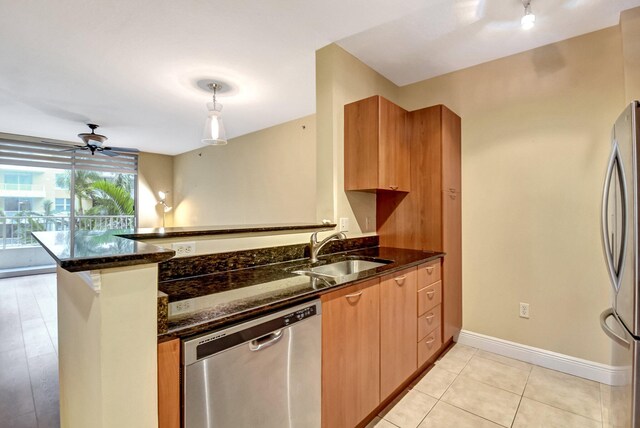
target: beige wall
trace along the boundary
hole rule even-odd
[[[318,128],[317,141],[317,170],[318,220],[327,219],[337,221],[343,217],[350,218],[349,237],[375,232],[375,194],[360,192],[344,192],[344,118],[343,109],[345,104],[374,95],[381,95],[397,103],[397,86],[336,45],[333,44],[316,51],[316,101]]]
[[[233,139],[226,146],[209,146],[179,155],[174,158],[174,226],[310,222],[315,222],[316,204],[315,115],[302,118]]]
[[[621,12],[620,23],[620,27],[623,40],[623,47],[625,74],[625,92],[627,104],[634,100],[640,100],[640,7]]]
[[[158,200],[158,191],[169,191],[167,202],[169,206],[172,206],[173,196],[172,187],[173,189],[174,161],[173,156],[150,153],[139,153],[138,189],[139,199],[138,201],[139,219],[139,227],[162,227],[162,207],[157,204]],[[171,211],[166,214],[166,226],[171,226],[173,222],[173,212]]]
[[[462,116],[463,132],[463,236],[464,329],[603,363],[609,363],[609,341],[599,329],[598,314],[608,306],[608,282],[603,261],[599,231],[599,213],[602,178],[609,148],[610,127],[625,104],[625,93],[622,42],[619,26],[607,29],[399,88],[334,44],[317,51],[318,182],[318,212],[320,217],[357,217],[363,227],[363,217],[375,216],[375,194],[343,191],[343,104],[377,94],[383,95],[410,111],[442,102]],[[531,317],[528,321],[518,317],[519,302],[530,303]]]

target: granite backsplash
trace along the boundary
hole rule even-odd
[[[178,279],[249,268],[257,266],[309,258],[309,244],[295,244],[291,245],[246,250],[175,258],[159,263],[158,278],[159,282]],[[343,240],[335,240],[330,242],[322,248],[319,255],[376,247],[380,244],[378,236],[369,236],[367,237],[350,238]]]

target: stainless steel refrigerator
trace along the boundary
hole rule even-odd
[[[617,427],[627,427],[640,428],[640,372],[638,351],[640,350],[640,315],[639,248],[640,228],[638,223],[640,198],[639,192],[640,176],[638,169],[640,133],[638,122],[640,111],[640,102],[634,101],[621,114],[613,127],[611,141],[611,152],[605,177],[602,206],[602,237],[606,263],[611,283],[611,308],[601,313],[600,322],[603,330],[611,339],[613,362],[615,368],[613,385],[604,389],[603,399],[607,411],[603,412],[605,422]]]

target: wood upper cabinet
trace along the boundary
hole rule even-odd
[[[417,370],[417,325],[416,321],[417,303],[417,272],[416,267],[382,277],[380,285],[380,389],[382,401],[386,398]]]
[[[344,106],[344,155],[345,159],[344,174],[345,190],[386,190],[406,192],[410,191],[410,151],[407,136],[407,111],[380,96],[374,96]]]
[[[322,299],[322,426],[326,428],[353,428],[378,406],[380,399],[380,296],[379,279],[374,279],[321,296]]]

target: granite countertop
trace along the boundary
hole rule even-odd
[[[286,231],[328,230],[335,228],[336,224],[330,223],[326,224],[312,223],[292,223],[290,224],[273,224],[251,225],[232,225],[210,226],[186,227],[146,228],[133,229],[120,234],[119,236],[132,239],[156,239],[197,236],[235,234]]]
[[[34,237],[55,260],[59,266],[71,272],[83,271],[119,267],[150,263],[158,263],[170,259],[175,255],[175,251],[118,236],[119,230],[111,230],[107,231],[45,232],[32,232]]]
[[[161,341],[177,337],[184,338],[271,312],[271,311],[314,299],[325,293],[375,277],[391,273],[442,257],[445,253],[382,247],[370,248],[333,254],[320,258],[319,265],[354,257],[366,259],[383,259],[390,262],[372,270],[365,271],[334,279],[320,279],[291,273],[291,271],[311,266],[308,260],[298,260],[224,272],[159,282],[159,290],[168,295],[169,307],[167,331],[158,335]]]
[[[213,235],[289,231],[320,230],[329,230],[334,228],[336,224],[313,224],[299,223],[294,224],[238,225],[190,227],[155,228],[147,229],[143,228],[99,231],[87,231],[31,232],[35,238],[63,269],[73,272],[102,269],[150,263],[157,263],[171,259],[176,253],[172,250],[147,243],[140,242],[136,240]]]

